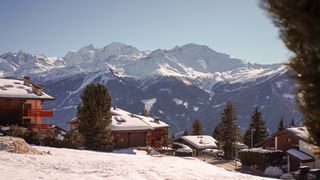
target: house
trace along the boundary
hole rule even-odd
[[[304,127],[293,127],[291,128],[287,128],[281,131],[275,133],[261,142],[256,145],[257,147],[261,147],[265,149],[277,150],[281,150],[286,153],[287,165],[287,169],[289,172],[298,170],[300,166],[308,166],[311,168],[320,168],[320,159],[315,156],[314,152],[315,146],[310,144],[308,140],[309,136],[308,130]]]
[[[122,148],[143,146],[160,147],[164,146],[167,142],[168,132],[169,125],[163,122],[158,118],[147,117],[131,113],[116,107],[114,107],[110,110],[112,114],[112,121],[109,127],[113,133],[114,139],[114,148]],[[79,122],[78,118],[74,118],[68,123],[70,123],[72,131],[77,129],[77,126]]]
[[[217,144],[217,140],[215,140],[212,136],[204,135],[190,135],[186,136],[183,136],[176,140],[177,142],[185,144],[191,148],[196,156],[199,155],[199,152],[204,151],[208,151],[214,149],[218,148],[217,147],[216,142]]]
[[[0,81],[0,125],[4,126],[13,125],[17,125],[24,126],[34,131],[39,131],[43,129],[49,129],[53,126],[50,124],[42,124],[42,117],[52,117],[54,112],[50,109],[43,109],[42,106],[43,102],[47,100],[54,100],[54,98],[44,92],[42,85],[38,84],[31,83],[29,77],[24,77],[24,79],[13,79],[1,78]]]

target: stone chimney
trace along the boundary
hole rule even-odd
[[[23,79],[23,85],[30,86],[31,81],[30,83],[30,77],[28,76],[24,76]]]
[[[160,118],[158,117],[154,117],[154,122],[156,123],[160,123]]]
[[[43,91],[43,85],[41,84],[33,84],[32,87],[32,93],[33,91],[36,95],[41,96]]]

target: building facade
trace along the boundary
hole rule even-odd
[[[289,172],[298,170],[300,166],[308,166],[311,168],[320,168],[320,159],[316,156],[314,152],[317,147],[309,143],[309,134],[306,127],[296,127],[292,128],[287,128],[279,132],[275,133],[263,141],[256,145],[257,147],[261,147],[265,149],[276,150],[281,150],[286,153],[287,169]]]
[[[54,100],[54,98],[43,92],[43,87],[39,84],[35,84],[31,83],[29,78],[25,77],[24,79],[0,79],[0,125],[5,126],[15,125],[24,126],[31,130],[38,131],[38,130],[51,127],[51,124],[42,124],[42,117],[52,117],[54,112],[50,109],[43,109],[42,106],[43,102],[49,100]]]

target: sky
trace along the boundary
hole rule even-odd
[[[189,43],[194,43],[208,46],[216,51],[225,53],[238,58],[261,64],[280,63],[286,61],[291,55],[279,37],[278,29],[273,24],[265,11],[260,8],[258,0],[140,0],[56,0],[52,1],[46,0],[0,0],[0,54],[11,51],[16,52],[20,50],[33,54],[37,53],[52,56],[63,56],[70,50],[76,50],[89,44],[99,47],[103,47],[112,42],[121,42],[136,47],[141,50],[169,49]]]

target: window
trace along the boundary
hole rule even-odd
[[[291,139],[289,138],[287,138],[287,142],[290,143]]]

